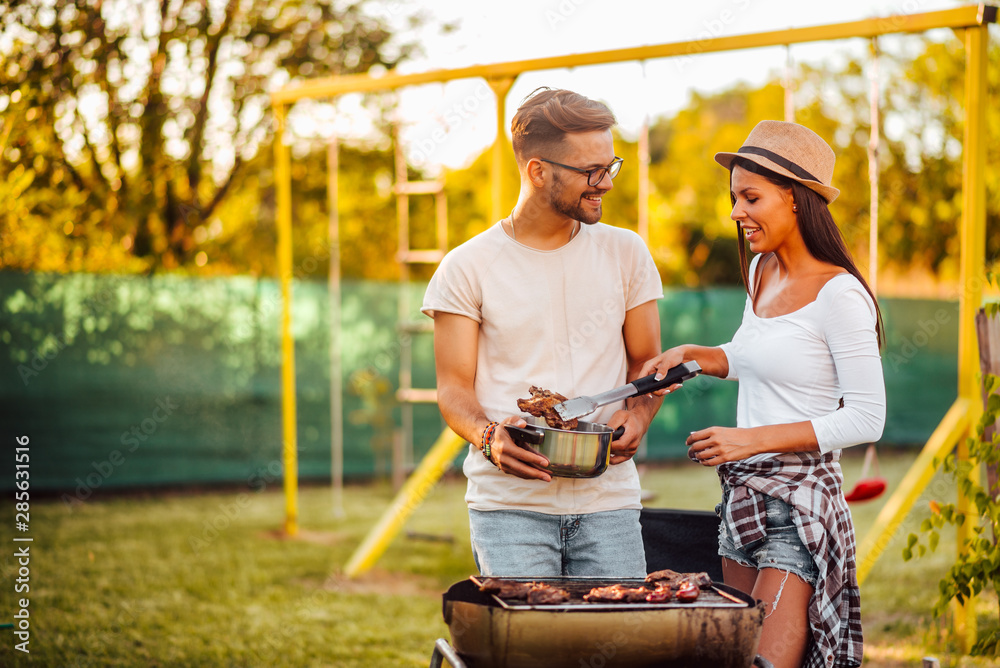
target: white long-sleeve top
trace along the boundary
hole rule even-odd
[[[742,323],[731,342],[721,345],[729,361],[729,379],[739,380],[737,427],[750,427],[811,421],[822,453],[880,439],[884,427],[886,408],[884,381],[875,328],[876,312],[874,304],[861,282],[846,272],[829,280],[821,289],[815,301],[789,314],[763,319],[755,314],[751,298],[747,298]],[[751,262],[750,279],[752,285],[758,262],[759,255]],[[749,459],[756,460],[774,455],[759,455]],[[845,405],[839,409],[841,397]]]

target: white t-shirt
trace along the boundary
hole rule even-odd
[[[861,283],[852,275],[845,273],[831,278],[820,290],[815,301],[789,314],[770,318],[760,318],[754,312],[751,299],[747,297],[742,323],[731,342],[721,345],[729,361],[729,378],[739,380],[737,415],[737,427],[749,427],[811,421],[822,453],[826,453],[849,446],[876,441],[882,436],[886,411],[884,380],[875,329],[876,315],[874,304]],[[758,254],[750,265],[750,282],[752,286],[759,258]],[[775,456],[767,454],[748,458],[752,461]],[[845,406],[837,410],[842,397]]]
[[[515,400],[528,397],[531,384],[572,397],[601,392],[626,384],[627,361],[622,329],[627,311],[662,296],[662,284],[648,249],[636,233],[603,224],[583,225],[577,235],[563,247],[549,251],[535,250],[510,239],[499,223],[449,252],[435,273],[425,295],[421,311],[433,318],[437,312],[459,314],[480,323],[475,395],[491,421],[520,413]],[[596,479],[553,478],[551,482],[527,480],[500,472],[482,456],[477,444],[471,444],[463,469],[468,481],[466,501],[475,510],[519,509],[552,514],[575,514],[641,507],[638,476],[632,460],[611,467]],[[585,420],[604,423],[623,403],[604,406]]]

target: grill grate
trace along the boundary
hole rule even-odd
[[[490,594],[498,605],[509,610],[532,610],[585,612],[635,610],[653,610],[695,608],[744,608],[752,606],[751,600],[742,600],[745,596],[734,590],[730,594],[724,585],[713,584],[710,589],[702,589],[697,601],[685,603],[677,601],[675,597],[669,602],[660,603],[640,602],[587,602],[582,597],[596,587],[620,585],[632,588],[643,587],[652,591],[653,586],[642,579],[613,579],[591,578],[549,577],[542,578],[512,577],[501,578],[493,577],[494,580],[519,583],[536,582],[544,583],[568,591],[571,600],[557,604],[545,604],[531,605],[520,599],[504,599],[495,594]],[[469,579],[479,588],[483,578],[473,576]]]

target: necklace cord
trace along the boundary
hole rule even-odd
[[[511,239],[516,242],[516,234],[515,230],[513,214],[513,209],[507,218],[511,229]],[[571,233],[569,241],[572,241],[578,233],[582,227],[582,223],[578,221],[574,221],[576,224],[572,232]]]

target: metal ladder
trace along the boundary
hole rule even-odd
[[[396,259],[400,266],[397,330],[399,341],[399,372],[396,399],[400,406],[401,422],[395,433],[392,471],[394,487],[400,488],[407,472],[413,468],[413,446],[414,408],[416,404],[437,403],[437,392],[435,388],[413,388],[413,343],[416,335],[433,333],[433,321],[428,318],[414,319],[411,297],[411,266],[423,264],[439,264],[447,251],[447,204],[443,176],[431,181],[409,181],[407,164],[399,134],[399,125],[394,125],[393,131],[395,181],[393,190],[396,197],[398,232],[398,247]],[[416,249],[410,247],[410,197],[432,195],[435,201],[436,248]]]

